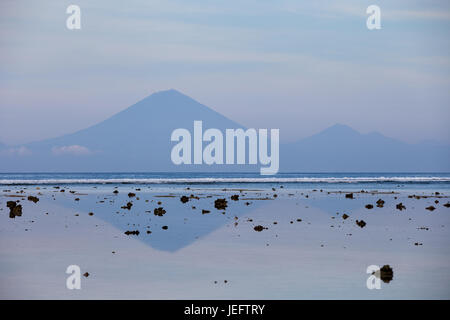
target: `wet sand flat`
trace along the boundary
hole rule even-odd
[[[170,186],[107,185],[103,186],[78,185],[46,186],[6,186],[0,192],[0,298],[5,299],[86,299],[101,298],[124,299],[134,298],[155,299],[275,299],[347,298],[366,299],[450,299],[450,213],[448,193],[444,190],[413,190],[401,189],[376,191],[309,189],[276,185],[254,188],[233,188]],[[389,265],[393,270],[393,279],[382,283],[380,290],[369,290],[366,285],[367,277],[366,268],[371,265]],[[70,265],[78,265],[83,273],[88,272],[89,276],[81,279],[81,290],[67,290],[65,269]],[[22,206],[22,215],[11,218],[8,200]]]

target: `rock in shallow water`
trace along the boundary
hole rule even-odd
[[[17,216],[22,216],[22,205],[18,204],[14,201],[7,201],[7,206],[10,210],[9,218],[14,218]]]
[[[227,206],[227,201],[224,197],[223,199],[220,198],[215,200],[215,208],[219,210],[225,210]]]
[[[356,220],[356,224],[360,227],[362,228],[366,226],[366,222],[363,220]]]
[[[388,283],[392,280],[393,280],[393,269],[388,265],[384,265],[380,270],[380,278],[383,282]]]
[[[34,196],[30,196],[32,195],[28,196],[27,200],[28,198],[28,200],[33,202],[36,203],[39,201],[39,198]]]
[[[159,216],[163,216],[166,212],[166,210],[165,210],[161,207],[157,207],[159,208],[155,208],[154,211],[154,215]]]

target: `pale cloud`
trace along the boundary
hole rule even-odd
[[[83,146],[77,145],[71,145],[69,146],[53,147],[51,152],[55,155],[72,155],[79,156],[88,155],[92,153],[89,149]]]
[[[10,156],[26,156],[31,155],[31,151],[27,148],[23,146],[19,147],[8,148],[0,151],[0,154]]]

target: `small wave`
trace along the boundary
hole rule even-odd
[[[414,177],[398,176],[400,177],[290,177],[282,178],[278,177],[228,178],[217,178],[213,177],[203,178],[144,178],[94,179],[0,179],[0,185],[45,185],[68,184],[211,184],[244,183],[336,183],[425,183],[450,182],[450,177],[424,177],[420,176]]]

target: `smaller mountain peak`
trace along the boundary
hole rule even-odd
[[[323,131],[322,132],[343,134],[346,133],[359,134],[359,132],[347,125],[337,123],[337,124],[334,125],[328,128]]]

